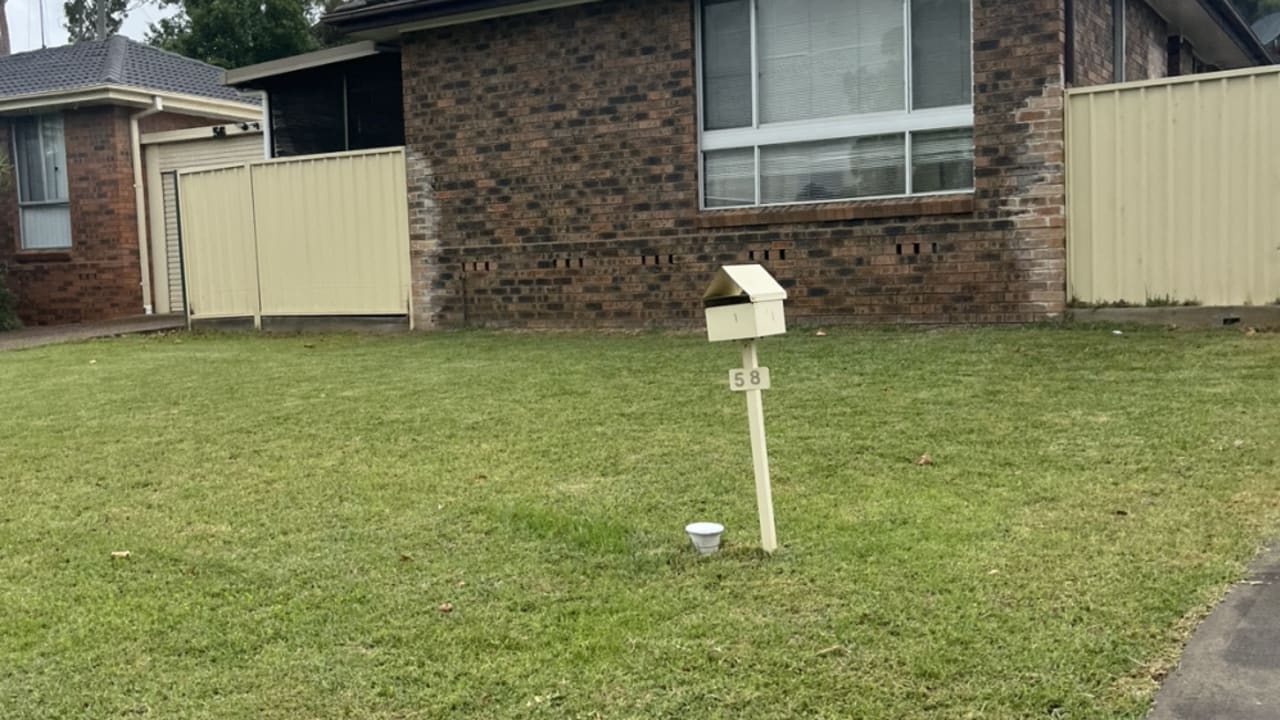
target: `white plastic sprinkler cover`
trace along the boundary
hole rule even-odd
[[[723,525],[710,522],[697,522],[689,525],[685,528],[696,550],[703,555],[708,555],[718,551],[723,533],[725,529]]]

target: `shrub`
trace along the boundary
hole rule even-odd
[[[0,264],[0,331],[12,330],[22,326],[16,314],[16,299],[9,289],[6,283],[7,266]],[[11,185],[12,171],[12,166],[6,153],[0,148],[0,193],[7,191]]]
[[[0,264],[0,332],[20,328],[21,324],[16,311],[16,299],[7,286],[6,281],[7,267]]]

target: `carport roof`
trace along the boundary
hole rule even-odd
[[[304,70],[349,62],[387,52],[398,52],[398,48],[378,44],[372,41],[363,41],[355,43],[316,51],[226,71],[221,80],[225,85],[242,88],[260,88],[266,83],[285,75]]]

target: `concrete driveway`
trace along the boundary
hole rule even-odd
[[[143,333],[148,333],[185,328],[187,324],[183,315],[150,315],[99,322],[57,326],[25,328],[0,334],[0,352],[89,339]]]
[[[1221,603],[1194,633],[1177,668],[1157,694],[1148,720],[1275,720],[1280,717],[1280,546],[1275,546],[1259,560],[1250,579],[1232,589]]]

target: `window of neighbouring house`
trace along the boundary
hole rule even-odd
[[[702,0],[700,12],[701,134],[704,208],[785,204],[965,191],[973,189],[973,141],[971,0]]]
[[[67,166],[62,116],[58,115],[43,115],[14,121],[14,145],[17,169],[21,241],[22,249],[44,249],[71,247],[71,233],[68,198]]]

